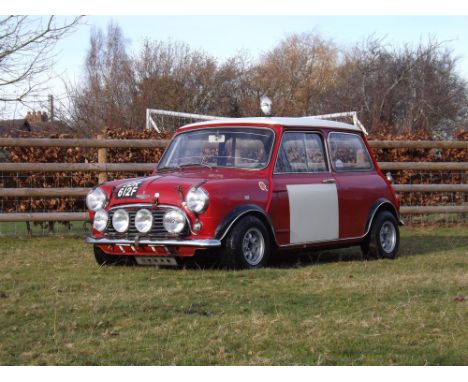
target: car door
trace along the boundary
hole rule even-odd
[[[381,194],[381,185],[383,181],[379,177],[376,172],[369,154],[361,136],[355,133],[339,132],[329,132],[328,138],[330,161],[334,174],[337,183],[338,191],[340,222],[340,238],[345,239],[362,237],[365,234],[366,226],[372,206]]]
[[[339,217],[337,189],[334,177],[329,168],[322,134],[318,132],[291,131],[283,134],[274,169],[273,180],[272,200],[270,212],[275,228],[276,237],[280,245],[311,243],[336,240],[339,236]]]

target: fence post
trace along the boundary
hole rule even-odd
[[[105,148],[98,148],[98,162],[99,164],[103,164],[107,163],[107,149]],[[99,172],[98,179],[98,183],[101,184],[106,182],[107,180],[107,172]],[[100,133],[97,137],[98,140],[101,140],[105,138],[105,135],[101,134]]]

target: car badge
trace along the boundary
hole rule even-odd
[[[258,183],[260,190],[264,191],[268,191],[268,187],[267,186],[263,181],[259,181]]]
[[[150,196],[147,194],[140,194],[136,196],[136,198],[141,199],[146,199]]]

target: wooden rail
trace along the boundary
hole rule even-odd
[[[87,195],[91,188],[0,188],[0,197],[83,197]]]
[[[88,213],[63,213],[56,212],[52,213],[6,213],[0,214],[0,222],[9,222],[54,221],[88,221],[89,219]],[[468,213],[468,206],[404,206],[400,208],[400,213],[404,215],[409,214],[447,213]]]
[[[108,172],[144,172],[151,171],[156,167],[157,163],[0,163],[0,171],[5,172],[77,172],[81,171]],[[379,166],[383,171],[412,170],[421,171],[419,170],[434,171],[468,171],[468,162],[379,162]]]
[[[170,140],[138,139],[88,139],[66,138],[62,139],[52,138],[0,138],[0,147],[75,147],[98,148],[165,148]],[[372,140],[368,142],[372,148],[434,148],[443,149],[468,148],[468,141],[399,141],[380,141]]]
[[[84,197],[92,188],[51,188],[0,188],[0,197]],[[397,193],[418,192],[468,192],[468,184],[441,184],[443,185],[426,184],[400,185],[396,184],[392,186]]]
[[[0,138],[0,147],[75,147],[94,148],[98,149],[98,163],[0,163],[0,172],[95,172],[99,173],[99,183],[105,181],[108,172],[150,172],[156,167],[157,163],[107,163],[107,148],[165,148],[170,140],[134,139],[105,139],[99,136],[99,139],[60,139],[38,138]],[[0,188],[0,197],[84,197],[90,189],[86,188],[68,188]],[[468,171],[468,163],[464,162],[380,162],[379,166],[384,171],[412,170],[419,171]],[[468,149],[468,141],[369,141],[371,148],[446,149]],[[0,222],[49,221],[88,221],[88,213],[51,213],[8,213],[0,214]],[[468,192],[468,184],[409,184],[400,185],[393,185],[396,192]],[[401,206],[401,214],[452,213],[468,213],[468,205],[459,206]]]
[[[417,170],[438,171],[464,171],[468,170],[468,162],[379,162],[379,166],[383,171],[394,170],[412,170],[419,171]]]
[[[50,212],[46,213],[4,213],[0,214],[0,222],[15,222],[38,221],[85,221],[89,220],[88,213],[67,213]]]
[[[400,214],[418,214],[441,213],[468,213],[468,205],[463,206],[404,206],[400,207]]]
[[[395,184],[392,188],[397,192],[468,192],[468,184]]]
[[[423,141],[391,141],[387,140],[379,141],[371,140],[373,141],[369,141],[369,145],[373,148],[397,149],[401,148],[408,149],[433,149],[468,149],[468,141],[431,141],[427,140]]]
[[[85,172],[139,172],[152,171],[157,164],[149,163],[0,163],[0,171],[7,172]]]
[[[71,139],[67,138],[63,139],[49,138],[0,138],[0,147],[71,147],[94,148],[165,148],[168,144],[170,140],[120,139]]]

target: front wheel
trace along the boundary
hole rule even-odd
[[[393,259],[397,256],[400,238],[399,237],[399,228],[398,223],[394,215],[387,211],[383,211],[376,216],[368,236],[361,246],[362,251],[365,258],[382,258]]]
[[[231,268],[260,268],[266,265],[268,261],[270,252],[270,240],[268,232],[263,223],[256,216],[247,216],[238,221],[230,231],[225,240],[221,256],[221,262],[224,267]]]

